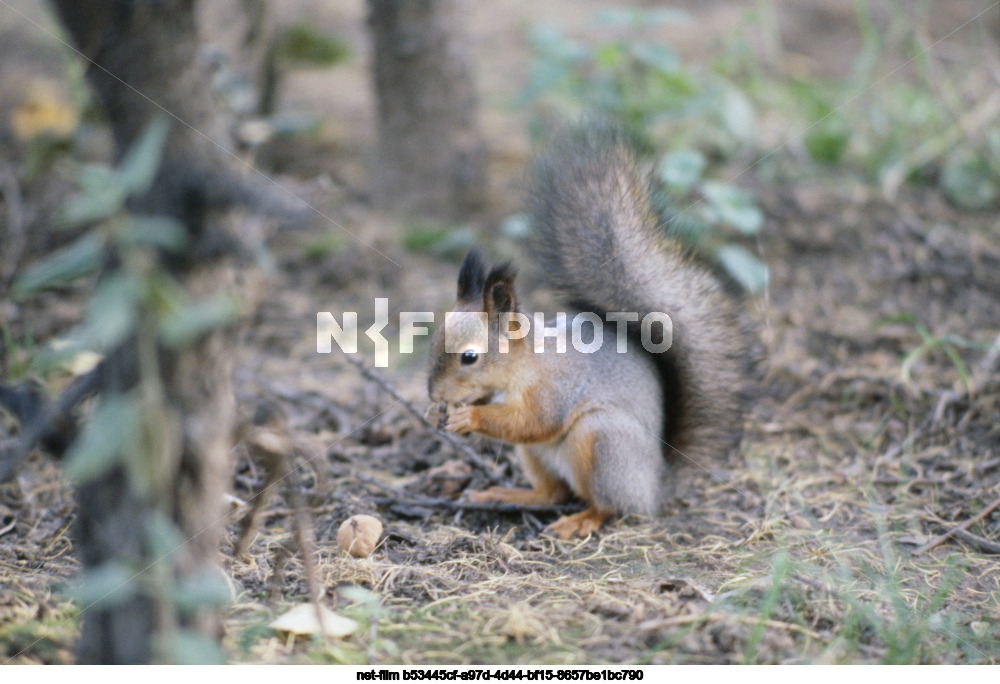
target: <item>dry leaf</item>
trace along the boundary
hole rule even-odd
[[[316,608],[312,603],[304,603],[293,608],[271,622],[269,626],[277,631],[291,633],[299,635],[321,635],[324,631],[320,626]],[[339,615],[321,605],[318,610],[322,616],[323,625],[327,636],[342,637],[350,635],[357,629],[358,625],[356,621]]]

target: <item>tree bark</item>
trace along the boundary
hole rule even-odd
[[[372,193],[375,206],[445,216],[460,216],[484,204],[486,189],[486,152],[477,125],[477,105],[470,45],[464,33],[464,4],[456,0],[369,0],[369,22],[374,42],[374,82],[378,106],[378,146],[372,180]]]
[[[168,658],[163,642],[180,627],[195,629],[215,640],[221,636],[220,622],[211,608],[179,618],[170,600],[157,593],[155,578],[164,576],[176,584],[195,573],[215,571],[222,497],[228,479],[235,409],[230,376],[231,332],[217,331],[181,350],[158,350],[163,395],[176,428],[163,490],[142,496],[130,483],[127,471],[119,466],[78,490],[77,549],[85,572],[114,561],[143,571],[134,581],[139,590],[127,602],[114,606],[83,607],[78,657],[80,663],[144,663]],[[199,60],[194,0],[54,0],[54,5],[68,32],[88,61],[87,76],[108,116],[120,156],[153,117],[167,111],[173,120],[154,188],[130,208],[137,213],[170,215],[185,223],[195,242],[184,258],[165,265],[194,298],[209,295],[231,280],[232,270],[224,259],[225,251],[205,247],[226,242],[210,215],[214,200],[212,186],[236,178],[229,150],[228,118],[215,107],[208,66]],[[139,376],[135,343],[131,341],[106,357],[101,392],[123,393],[134,388]],[[155,558],[148,525],[155,512],[167,515],[186,542],[166,558]]]

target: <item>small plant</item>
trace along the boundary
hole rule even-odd
[[[402,245],[409,252],[425,252],[442,257],[461,258],[475,243],[477,234],[468,226],[450,226],[446,224],[418,224],[407,230],[402,239]]]
[[[2,358],[4,365],[0,366],[6,380],[10,382],[20,382],[27,379],[31,360],[38,351],[30,328],[26,331],[20,341],[16,340],[8,325],[0,323],[0,347],[3,351]]]
[[[281,83],[289,69],[298,68],[328,68],[352,56],[350,48],[341,38],[323,33],[308,23],[298,22],[279,32],[268,46],[262,71],[264,75],[257,106],[258,114],[262,116],[274,116]]]
[[[941,59],[938,45],[930,41],[924,25],[930,15],[920,15],[918,7],[885,6],[885,19],[877,23],[869,3],[854,2],[854,15],[862,43],[849,75],[841,79],[804,78],[784,73],[783,62],[773,59],[766,63],[741,41],[717,62],[718,71],[746,85],[756,104],[793,119],[792,125],[808,158],[819,165],[838,165],[862,172],[880,185],[890,199],[907,183],[935,185],[955,205],[966,210],[988,210],[1000,204],[1000,137],[995,124],[1000,102],[990,70],[981,68],[982,58],[971,50]],[[757,32],[757,24],[747,26]]]
[[[85,350],[104,355],[138,333],[153,335],[150,344],[162,343],[168,347],[179,347],[234,318],[238,307],[230,296],[220,296],[204,301],[190,301],[179,284],[159,268],[159,254],[179,254],[188,242],[187,230],[179,221],[161,216],[137,216],[126,211],[127,198],[144,193],[152,183],[167,130],[166,120],[157,120],[146,131],[116,169],[101,165],[81,165],[74,172],[80,191],[66,202],[57,216],[57,227],[68,228],[89,227],[79,238],[46,259],[32,266],[15,281],[12,294],[20,299],[38,290],[65,285],[87,275],[103,273],[87,306],[84,322],[58,350],[51,347],[36,356],[37,371]]]
[[[915,364],[934,350],[939,349],[943,351],[954,366],[965,389],[969,390],[971,386],[971,377],[967,366],[959,353],[958,349],[988,349],[991,345],[978,343],[955,334],[933,335],[924,323],[911,313],[906,312],[883,319],[883,323],[903,323],[911,325],[921,338],[921,343],[905,355],[902,361],[900,369],[901,380],[908,385],[912,385],[912,369]]]
[[[703,175],[708,165],[706,157],[696,150],[687,149],[669,152],[661,158],[657,170],[663,189],[657,203],[663,223],[672,234],[712,255],[729,275],[749,292],[760,292],[767,286],[768,273],[766,266],[744,247],[732,241],[734,234],[750,238],[758,234],[763,224],[763,216],[751,193],[734,185],[707,178]]]
[[[571,119],[596,114],[619,123],[644,155],[666,149],[656,168],[663,187],[657,202],[663,225],[674,235],[712,255],[726,272],[749,291],[760,291],[767,283],[767,267],[733,239],[757,235],[764,220],[752,195],[728,182],[711,178],[712,167],[750,146],[755,137],[755,115],[749,99],[736,85],[719,75],[693,70],[668,46],[659,42],[632,37],[661,24],[688,22],[687,14],[672,10],[643,11],[630,9],[603,12],[596,17],[597,24],[611,31],[627,29],[628,36],[589,45],[565,37],[556,27],[537,26],[529,37],[536,53],[519,103],[541,110],[552,109]]]
[[[76,241],[26,271],[14,283],[13,294],[20,298],[42,289],[64,285],[89,274],[100,273],[82,323],[59,348],[50,345],[35,356],[33,369],[40,373],[83,351],[108,357],[114,369],[125,358],[134,358],[138,380],[103,389],[84,426],[65,454],[63,470],[72,483],[82,487],[120,467],[128,479],[128,492],[144,502],[141,515],[130,523],[143,530],[144,557],[123,550],[116,558],[85,570],[73,591],[80,609],[111,609],[142,597],[151,600],[167,624],[174,615],[191,616],[208,607],[229,601],[228,589],[218,574],[177,576],[171,562],[161,562],[185,546],[184,538],[173,518],[168,494],[179,463],[179,417],[170,402],[160,367],[168,353],[186,348],[210,332],[232,321],[238,312],[237,299],[223,292],[202,300],[192,299],[164,264],[180,257],[190,238],[186,226],[171,217],[134,215],[126,209],[127,199],[145,194],[153,184],[167,134],[167,119],[158,119],[148,126],[116,169],[99,165],[77,166],[75,178],[80,190],[61,208],[59,226],[87,228]],[[223,662],[216,642],[194,631],[164,628],[157,658],[168,662]]]

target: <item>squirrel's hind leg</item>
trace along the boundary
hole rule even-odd
[[[583,538],[598,530],[602,525],[617,509],[600,504],[595,497],[595,490],[601,489],[596,481],[596,463],[603,458],[602,453],[607,448],[601,432],[597,429],[602,423],[588,418],[577,424],[568,436],[561,449],[560,458],[572,473],[572,487],[574,492],[591,506],[578,513],[563,516],[547,527],[547,533],[565,540],[575,537]]]
[[[613,413],[595,413],[581,421],[572,437],[578,446],[574,455],[574,490],[597,510],[620,514],[656,515],[661,509],[668,487],[668,465],[663,453],[662,443],[653,429],[644,425],[633,416],[617,412]]]

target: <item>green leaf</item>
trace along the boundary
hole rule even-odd
[[[104,243],[94,234],[86,234],[42,261],[34,265],[15,281],[12,291],[15,298],[21,298],[44,288],[67,284],[78,278],[96,271],[102,263],[104,254]]]
[[[119,241],[126,245],[149,246],[161,248],[172,253],[180,252],[187,243],[187,230],[184,225],[175,219],[164,216],[129,216]]]
[[[34,374],[45,376],[57,368],[66,368],[76,356],[87,351],[78,336],[68,338],[55,338],[49,341],[32,359],[30,363],[30,369]]]
[[[299,65],[308,66],[327,67],[347,59],[351,53],[349,45],[339,37],[325,34],[319,31],[312,25],[300,22],[291,26],[284,31],[278,40],[278,53],[282,58]]]
[[[237,318],[239,311],[237,303],[232,297],[225,294],[218,294],[203,301],[190,303],[167,315],[161,320],[159,334],[161,340],[166,347],[175,348],[184,346],[209,333],[230,323]]]
[[[753,107],[749,99],[741,92],[734,88],[727,88],[723,96],[722,106],[722,121],[727,130],[738,140],[745,143],[754,141],[756,137],[756,121]]]
[[[944,349],[947,355],[955,367],[966,390],[971,392],[971,377],[968,368],[955,348],[949,344],[945,344]]]
[[[345,584],[337,587],[337,593],[345,599],[349,601],[353,604],[362,606],[371,612],[375,612],[382,606],[382,599],[380,595],[363,587],[353,584]]]
[[[654,89],[650,92],[644,92],[643,96],[649,100],[646,106],[654,109],[658,107],[677,115],[676,111],[691,103],[692,99],[698,94],[698,85],[691,74],[682,70],[671,73],[662,71],[657,71],[650,75],[649,85]]]
[[[82,343],[85,347],[105,352],[114,348],[127,338],[134,330],[137,319],[136,309],[138,284],[131,278],[122,274],[116,274],[102,280],[98,285],[88,304]]]
[[[75,484],[80,485],[92,481],[123,461],[125,450],[134,448],[138,440],[141,427],[141,416],[139,410],[131,400],[120,395],[104,397],[68,451],[64,463],[64,471],[68,479]]]
[[[716,257],[729,274],[748,291],[754,293],[762,291],[766,286],[768,279],[768,269],[761,261],[741,246],[729,244],[719,247],[716,253]]]
[[[115,169],[106,164],[96,163],[92,164],[79,164],[73,165],[73,179],[81,193],[85,194],[105,192],[109,186],[118,185],[120,180]]]
[[[643,28],[674,24],[683,25],[690,23],[691,19],[689,14],[681,10],[667,8],[652,10],[647,10],[628,8],[621,9],[607,9],[597,14],[594,21],[597,25],[608,26],[626,26],[634,28]]]
[[[667,153],[662,159],[658,168],[659,178],[674,191],[687,192],[700,180],[707,163],[705,156],[697,150],[691,149],[683,149]]]
[[[161,645],[169,663],[179,665],[221,665],[226,664],[226,657],[220,646],[214,639],[193,630],[182,629],[172,632],[168,640]]]
[[[941,181],[942,189],[949,200],[961,208],[969,210],[983,210],[993,208],[1000,197],[1000,188],[997,176],[983,156],[961,149],[952,152],[946,159],[942,170]]]
[[[593,54],[594,63],[600,68],[608,70],[614,70],[621,64],[625,54],[620,44],[608,42],[601,45],[596,48]]]
[[[323,131],[323,120],[319,117],[301,113],[287,112],[273,115],[268,121],[272,128],[274,137],[291,136],[304,136],[317,135]]]
[[[154,510],[147,514],[145,520],[145,530],[151,554],[157,560],[165,558],[184,546],[185,539],[177,525],[168,515],[161,511]]]
[[[715,181],[705,181],[702,186],[701,190],[710,207],[722,222],[732,225],[740,232],[747,235],[757,234],[763,223],[763,215],[754,203],[751,194],[732,185]]]
[[[320,260],[328,257],[341,249],[345,242],[341,233],[336,233],[332,231],[327,231],[319,235],[304,242],[302,246],[303,255],[308,259],[313,260]]]
[[[408,251],[414,251],[419,252],[432,251],[438,245],[445,240],[452,231],[450,227],[441,226],[437,227],[415,228],[410,230],[403,236],[402,243],[403,247]]]
[[[151,186],[161,161],[162,153],[169,129],[169,120],[166,115],[159,115],[152,119],[144,128],[137,139],[128,150],[118,168],[118,173],[127,195],[131,196],[145,193]]]
[[[650,43],[642,43],[633,48],[633,55],[639,62],[664,74],[674,74],[679,70],[681,65],[679,57],[674,51],[662,44]]]
[[[168,274],[160,272],[152,274],[146,280],[146,303],[155,314],[160,317],[175,315],[187,304],[188,298],[183,288]]]
[[[709,232],[708,226],[703,219],[692,212],[679,212],[669,216],[665,223],[667,233],[690,245],[699,245]]]
[[[926,355],[935,345],[933,343],[925,342],[920,345],[908,353],[904,358],[901,364],[900,371],[901,378],[905,384],[911,384],[912,380],[911,374],[911,370],[914,364]]]
[[[76,180],[81,190],[68,198],[58,210],[55,220],[56,228],[70,228],[87,225],[107,219],[123,209],[126,197],[126,189],[113,169],[96,165],[88,165],[77,168]]]
[[[229,604],[232,599],[229,586],[219,570],[204,569],[193,573],[179,582],[173,594],[174,603],[181,612],[188,614],[192,614],[205,607],[216,607]]]
[[[126,604],[136,593],[137,587],[132,574],[125,565],[110,561],[96,568],[85,571],[75,584],[71,586],[69,593],[82,611],[89,608],[107,609]]]
[[[466,253],[476,242],[476,232],[468,227],[431,226],[426,228],[418,228],[410,230],[403,239],[403,245],[408,251],[427,252],[443,257]]]
[[[846,127],[838,120],[828,119],[819,123],[807,133],[804,139],[804,144],[808,153],[813,160],[824,163],[835,164],[841,160],[849,142],[849,136]]]

